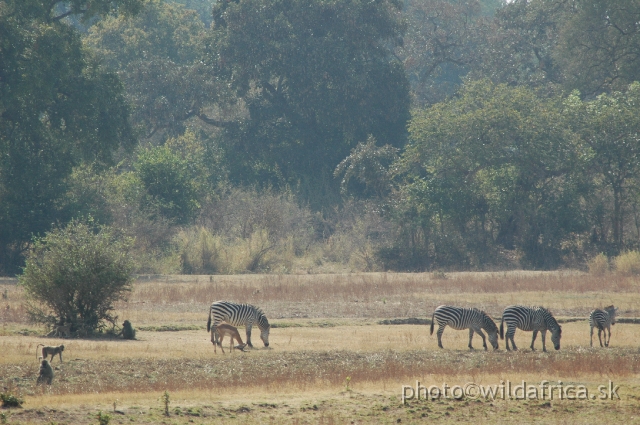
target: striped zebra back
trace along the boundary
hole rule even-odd
[[[616,314],[618,309],[611,305],[601,309],[596,309],[591,312],[589,318],[589,323],[591,327],[595,327],[601,330],[611,325],[615,325]]]
[[[476,308],[466,308],[442,305],[436,308],[432,317],[431,333],[433,333],[434,324],[436,321],[439,325],[444,324],[449,325],[457,329],[460,328],[469,328],[472,324],[476,324],[489,332],[497,332],[498,329],[494,321],[483,311]]]
[[[512,323],[517,327],[523,330],[529,331],[534,330],[536,322],[537,323],[541,323],[544,327],[535,329],[535,330],[550,330],[561,334],[561,327],[557,321],[550,312],[545,307],[533,306],[532,307],[519,305],[515,305],[505,308],[502,318],[502,322]],[[503,332],[502,330],[503,326],[501,323],[501,338]]]
[[[254,323],[263,331],[270,328],[267,318],[261,309],[249,304],[242,304],[226,301],[215,301],[210,308],[210,316],[212,315],[215,323],[219,323],[224,321],[234,326],[246,326]],[[207,328],[208,332],[210,329],[211,317],[210,317]]]

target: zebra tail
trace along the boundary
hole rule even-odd
[[[434,321],[435,311],[433,315],[432,314],[432,319],[430,327],[430,335],[432,335],[434,331]]]
[[[211,328],[211,307],[209,310],[209,315],[207,325],[207,332],[209,332]]]
[[[501,318],[501,323],[499,331],[500,337],[502,339],[504,339],[504,317]]]

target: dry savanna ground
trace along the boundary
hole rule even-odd
[[[117,304],[118,317],[131,320],[137,330],[137,340],[44,338],[46,330],[27,322],[21,289],[12,280],[0,280],[0,382],[1,392],[20,395],[25,401],[21,409],[0,409],[0,423],[41,424],[99,424],[98,412],[102,412],[102,423],[231,423],[320,423],[329,424],[420,423],[435,419],[443,423],[465,421],[504,423],[508,422],[589,423],[601,420],[640,424],[640,325],[623,322],[614,325],[611,348],[589,347],[589,329],[586,318],[593,308],[615,303],[622,319],[640,318],[640,281],[632,277],[609,276],[595,277],[576,272],[449,273],[445,278],[428,274],[398,274],[219,276],[146,276],[138,279],[127,302]],[[474,336],[475,352],[467,349],[468,331],[445,330],[442,350],[425,324],[386,324],[391,319],[404,323],[413,318],[425,323],[437,305],[444,304],[479,307],[498,318],[505,306],[518,303],[547,306],[563,323],[562,349],[542,354],[540,336],[536,342],[537,351],[530,352],[531,333],[516,331],[519,352],[506,352],[502,340],[498,351],[483,351],[480,337]],[[260,305],[272,323],[269,349],[263,347],[256,328],[252,336],[254,350],[215,355],[206,326],[209,304],[218,298]],[[402,404],[402,385],[463,386],[470,382],[486,386],[527,384],[538,386],[544,379],[552,385],[583,385],[589,392],[589,400],[559,400],[557,389],[554,398],[521,400],[457,399],[409,400]],[[35,386],[38,369],[36,345],[65,345],[62,362],[54,358],[55,380],[49,388]],[[620,398],[598,400],[609,391],[610,380]],[[161,397],[167,392],[168,404]]]

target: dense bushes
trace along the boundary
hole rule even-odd
[[[458,2],[443,0],[398,1],[252,0],[217,2],[206,0],[133,0],[53,2],[9,1],[11,13],[0,14],[0,75],[0,273],[16,273],[33,245],[32,236],[88,215],[131,236],[137,273],[221,273],[350,270],[404,270],[584,267],[590,257],[601,252],[610,257],[640,245],[640,85],[634,55],[602,55],[607,50],[638,51],[634,0],[601,0],[598,7],[576,10],[574,2],[477,0]],[[617,272],[636,273],[631,252],[615,260]],[[596,273],[607,273],[608,259],[598,256],[587,264]],[[208,26],[195,10],[209,10]]]

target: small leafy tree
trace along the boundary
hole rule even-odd
[[[199,205],[194,180],[194,176],[190,171],[190,165],[188,160],[182,158],[168,146],[161,146],[141,151],[135,165],[136,172],[147,192],[147,206],[151,208],[157,208],[164,217],[175,221],[179,224],[187,224],[198,213]]]
[[[132,239],[121,235],[113,229],[106,226],[95,226],[90,222],[73,221],[65,227],[52,230],[43,237],[35,239],[33,248],[27,257],[27,261],[19,283],[24,286],[28,301],[27,306],[29,315],[34,322],[50,324],[72,324],[74,328],[82,327],[89,330],[95,330],[106,322],[114,324],[117,318],[112,315],[113,303],[124,298],[125,293],[131,290],[131,278],[134,265],[129,252],[132,245]]]

